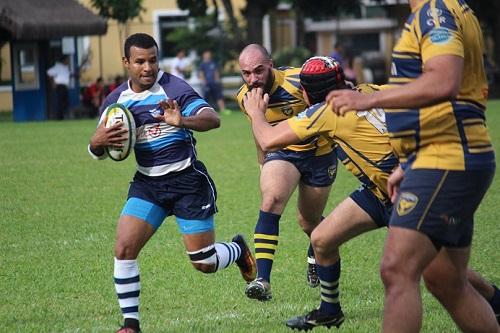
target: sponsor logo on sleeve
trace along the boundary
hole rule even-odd
[[[446,44],[451,41],[452,37],[452,36],[451,32],[447,29],[445,28],[439,27],[431,30],[429,34],[431,42],[435,44]]]

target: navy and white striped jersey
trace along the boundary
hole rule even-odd
[[[120,103],[129,109],[134,118],[137,130],[137,137],[134,149],[137,163],[137,170],[141,173],[148,176],[159,176],[174,172],[180,171],[190,166],[196,159],[195,138],[190,130],[169,125],[154,118],[154,114],[159,112],[159,102],[170,98],[176,100],[180,107],[183,118],[195,115],[205,108],[212,108],[209,104],[196,93],[191,86],[184,81],[168,73],[159,70],[157,79],[153,86],[149,89],[139,93],[134,92],[131,88],[128,81],[122,84],[108,95],[100,109],[101,121],[104,110],[113,103]]]

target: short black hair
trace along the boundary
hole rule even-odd
[[[124,54],[127,59],[131,58],[130,57],[130,50],[132,46],[135,46],[140,48],[147,49],[154,47],[158,50],[158,46],[156,42],[153,37],[147,34],[143,33],[135,33],[137,34],[130,35],[126,40],[124,44]]]

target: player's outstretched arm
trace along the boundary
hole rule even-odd
[[[210,107],[203,108],[198,114],[188,117],[183,117],[177,101],[171,99],[158,103],[163,110],[163,115],[157,115],[155,118],[163,121],[170,125],[182,128],[184,128],[196,131],[206,131],[220,127],[220,120],[218,114]]]
[[[455,55],[440,55],[431,58],[424,63],[424,69],[423,74],[410,83],[366,95],[354,91],[338,90],[331,91],[328,95],[326,99],[336,113],[342,115],[346,112],[352,110],[367,110],[375,107],[393,109],[405,109],[425,107],[446,101],[453,100],[457,96],[462,79],[463,71],[463,58]]]
[[[251,119],[252,129],[255,139],[263,151],[273,151],[281,149],[291,144],[294,144],[300,142],[299,137],[295,134],[286,121],[282,122],[274,127],[268,123],[265,117],[265,112],[270,97],[266,94],[262,97],[262,89],[260,88],[250,90],[245,96],[244,99],[245,110]]]
[[[367,110],[371,109],[371,104],[373,104],[373,94],[363,94],[357,91],[350,89],[342,89],[340,90],[334,90],[330,91],[325,100],[330,105],[332,109],[336,114],[341,116],[345,115],[345,113],[350,111]]]

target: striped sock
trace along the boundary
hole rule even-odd
[[[328,266],[322,266],[317,264],[318,275],[320,280],[321,296],[321,300],[320,311],[327,313],[332,314],[338,313],[341,309],[339,298],[339,282],[341,267],[340,258],[335,264]]]
[[[241,248],[234,242],[228,243],[222,242],[218,242],[220,243],[215,243],[216,254],[218,259],[218,264],[215,271],[218,271],[226,268],[236,261],[240,257],[241,253]]]
[[[260,211],[259,218],[255,229],[254,240],[258,277],[270,282],[270,277],[276,249],[278,244],[279,228],[279,222],[281,215]]]
[[[139,318],[139,305],[140,283],[140,278],[137,260],[120,260],[115,257],[114,264],[114,277],[115,289],[117,294],[120,307],[124,318],[130,318],[138,320]]]

